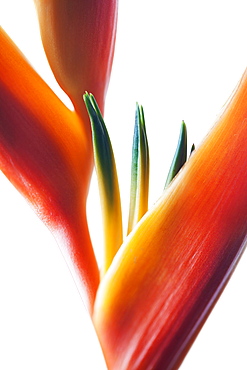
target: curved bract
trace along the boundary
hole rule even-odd
[[[169,370],[178,368],[232,273],[244,249],[247,232],[247,71],[225,111],[202,144],[193,154],[185,165],[187,145],[186,130],[184,125],[165,191],[159,201],[143,216],[147,209],[148,193],[149,156],[143,111],[139,109],[133,147],[132,186],[129,235],[119,249],[122,239],[121,206],[114,158],[109,138],[103,120],[104,102],[110,75],[116,34],[117,0],[35,0],[44,48],[54,75],[73,103],[75,111],[70,111],[58,98],[31,67],[4,31],[0,28],[0,168],[17,189],[22,193],[54,235],[65,257],[94,322],[109,370]],[[105,274],[99,284],[99,272],[91,244],[86,217],[86,202],[93,165],[93,151],[89,118],[82,97],[85,91],[89,92],[85,99],[92,122],[96,169],[98,170],[103,208],[105,212],[107,248]],[[95,96],[98,106],[91,94]]]
[[[82,96],[86,90],[94,94],[102,112],[104,108],[104,101],[110,75],[114,50],[116,29],[117,13],[117,0],[106,0],[102,1],[94,0],[35,0],[40,26],[42,40],[47,57],[54,74],[58,82],[71,99],[74,105],[76,110],[81,111],[86,114],[85,108],[81,101]]]
[[[247,231],[247,93],[247,73],[245,73],[237,90],[226,109],[202,144],[194,153],[151,211],[147,213],[122,246],[99,286],[94,311],[94,322],[105,356],[109,369],[119,370],[128,369],[177,369],[225,285],[237,262],[244,248]]]
[[[0,30],[0,165],[3,172],[15,186],[31,203],[40,217],[51,230],[59,241],[64,253],[68,256],[67,260],[69,264],[74,264],[72,271],[76,271],[75,275],[80,289],[90,310],[93,302],[98,283],[98,270],[91,244],[86,221],[85,206],[93,163],[91,142],[87,140],[84,128],[88,123],[83,121],[75,112],[71,112],[57,97],[26,61],[20,52],[2,29]]]

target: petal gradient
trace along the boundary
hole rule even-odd
[[[247,75],[246,71],[237,89],[226,109],[202,144],[194,153],[154,207],[146,214],[137,227],[129,236],[119,251],[101,283],[97,294],[94,312],[94,321],[102,346],[109,369],[113,370],[140,369],[177,369],[193,342],[200,329],[214,305],[233,271],[244,249],[247,232]]]
[[[87,141],[87,137],[84,128],[89,122],[83,122],[75,112],[71,112],[58,98],[31,67],[4,31],[0,28],[0,165],[3,172],[15,186],[30,202],[39,216],[52,231],[56,237],[65,255],[78,284],[79,289],[84,297],[90,310],[93,302],[99,279],[97,266],[89,237],[85,212],[85,206],[93,163],[91,143]]]
[[[85,113],[85,108],[80,99],[86,90],[94,95],[100,107],[101,112],[103,112],[105,96],[110,76],[114,51],[117,17],[117,0],[106,0],[102,1],[96,0],[35,0],[40,26],[42,40],[47,57],[54,74],[58,82],[71,99],[76,109]]]
[[[104,234],[104,257],[101,272],[102,277],[105,272],[106,272],[123,241],[122,224],[122,215],[120,195],[117,172],[113,150],[106,126],[98,106],[92,94],[85,94],[84,97],[85,103],[91,120],[93,141],[94,155],[95,168],[97,176],[102,211],[102,215]]]

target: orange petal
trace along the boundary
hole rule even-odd
[[[117,0],[106,0],[102,1],[94,0],[35,0],[40,26],[42,40],[47,57],[54,74],[59,84],[69,96],[74,104],[76,109],[82,110],[81,100],[82,94],[87,90],[95,96],[102,112],[103,112],[104,100],[109,81],[114,50],[116,29],[117,13]],[[83,111],[85,111],[84,103],[83,105]]]
[[[217,300],[240,257],[244,248],[247,230],[247,72],[243,78],[227,108],[204,142],[194,153],[188,162],[154,207],[142,220],[136,230],[132,232],[116,257],[101,283],[97,294],[94,313],[94,321],[103,349],[109,369],[177,369]]]
[[[25,196],[34,207],[37,213],[58,239],[69,264],[76,271],[75,275],[82,294],[86,295],[86,299],[90,308],[93,302],[98,283],[98,270],[91,244],[87,226],[85,211],[85,205],[92,168],[92,150],[91,143],[88,143],[84,130],[85,122],[82,122],[78,115],[66,108],[63,104],[30,66],[3,30],[0,29],[0,165],[2,170],[19,191]]]

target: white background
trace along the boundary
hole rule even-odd
[[[190,144],[198,145],[216,119],[247,65],[247,30],[245,1],[208,1],[120,0],[117,42],[112,77],[107,100],[105,117],[114,148],[121,187],[124,218],[126,222],[129,190],[129,175],[135,104],[136,100],[144,106],[151,158],[151,182],[150,205],[160,196],[175,147],[182,118],[187,124]],[[6,370],[20,369],[31,370],[58,370],[104,369],[103,361],[90,323],[66,265],[52,237],[23,199],[1,175],[0,185],[0,368]],[[182,370],[231,369],[243,370],[247,368],[246,346],[247,340],[246,298],[247,256],[244,255],[232,279],[181,367]],[[31,0],[1,0],[0,11],[0,23],[18,45],[36,69],[62,99],[66,99],[57,86],[46,62],[40,42],[34,7]],[[88,206],[92,236],[100,260],[101,235],[100,212],[96,182],[94,178]]]

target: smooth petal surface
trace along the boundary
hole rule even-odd
[[[30,66],[3,30],[1,28],[0,33],[0,160],[1,170],[34,207],[37,213],[54,234],[67,257],[67,261],[78,283],[79,288],[90,310],[93,302],[98,283],[98,270],[91,244],[87,226],[85,211],[85,205],[92,168],[92,149],[84,129],[88,122],[83,122],[76,113],[69,110],[63,104]]]
[[[194,153],[151,211],[147,213],[137,227],[129,236],[117,255],[99,287],[94,310],[94,322],[99,336],[109,369],[119,370],[128,369],[177,369],[215,303],[237,263],[245,245],[247,229],[247,74],[246,72],[225,111],[202,144]]]
[[[42,40],[47,57],[54,74],[58,82],[71,99],[77,110],[85,112],[85,107],[81,103],[81,98],[85,91],[88,91],[94,95],[99,105],[102,112],[103,112],[105,96],[109,81],[114,50],[117,18],[117,0],[106,0],[102,1],[94,0],[35,0],[40,26]]]

